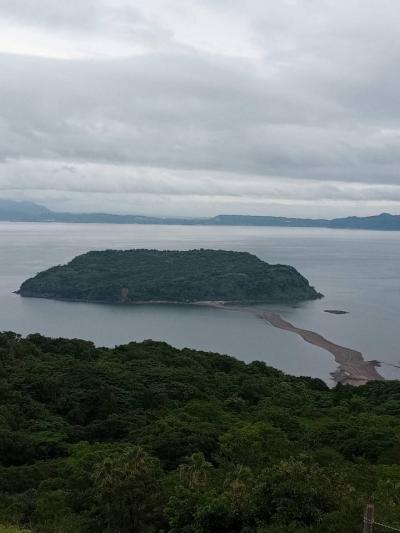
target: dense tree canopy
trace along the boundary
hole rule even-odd
[[[114,349],[98,348],[88,341],[46,338],[36,334],[24,339],[12,332],[0,334],[0,523],[6,533],[26,529],[34,533],[133,532],[209,533],[360,532],[364,505],[371,499],[376,503],[376,518],[400,528],[400,382],[373,382],[358,388],[339,386],[331,390],[319,379],[291,377],[260,362],[246,364],[228,356],[174,348],[164,343],[149,341],[119,346]]]
[[[314,299],[320,296],[304,277],[292,267],[284,265],[269,265],[250,253],[216,250],[164,251],[136,249],[138,250],[91,252],[77,257],[65,266],[57,266],[49,269],[24,282],[19,291],[21,295],[28,296],[101,302],[123,303],[155,301],[170,302],[185,302],[217,300],[240,302],[257,302],[290,301]]]

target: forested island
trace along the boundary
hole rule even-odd
[[[219,250],[164,251],[141,249],[120,251],[115,250],[93,251],[77,257],[66,265],[53,267],[24,282],[18,292],[21,296],[92,302],[133,304],[149,302],[166,303],[196,303],[227,302],[231,303],[290,302],[315,299],[321,296],[297,270],[288,265],[270,265],[250,253]]]
[[[114,349],[102,348],[84,340],[52,339],[35,334],[24,338],[11,332],[0,334],[0,523],[14,533],[13,525],[37,533],[161,532],[180,533],[205,533],[360,532],[364,505],[371,500],[375,503],[375,519],[400,528],[400,504],[398,487],[400,476],[400,382],[379,381],[358,388],[347,386],[328,387],[319,379],[291,377],[260,362],[246,364],[228,356],[185,349],[179,350],[161,342],[146,341],[119,346]]]

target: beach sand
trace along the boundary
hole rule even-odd
[[[337,370],[332,375],[336,383],[347,384],[358,386],[365,384],[369,381],[374,380],[384,380],[383,376],[380,375],[376,368],[381,364],[377,361],[365,361],[361,352],[335,344],[317,333],[299,328],[286,321],[278,313],[271,311],[265,310],[258,314],[260,317],[276,327],[299,335],[307,342],[323,349],[331,353],[339,366]]]

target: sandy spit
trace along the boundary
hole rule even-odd
[[[338,370],[332,374],[334,379],[337,383],[354,385],[357,386],[365,384],[369,381],[376,380],[384,380],[383,376],[380,375],[376,368],[381,364],[377,361],[365,361],[361,352],[338,345],[326,339],[319,334],[309,330],[305,330],[297,327],[285,320],[276,312],[264,310],[259,316],[274,326],[281,329],[298,334],[307,342],[323,349],[331,353],[339,366]]]

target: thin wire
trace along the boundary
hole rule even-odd
[[[400,529],[395,527],[390,526],[374,521],[373,523],[374,525],[378,525],[385,528],[396,531],[400,531]]]

